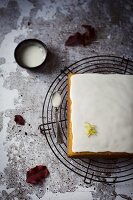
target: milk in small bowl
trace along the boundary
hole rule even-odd
[[[37,68],[43,65],[46,59],[47,55],[47,48],[45,44],[41,41],[36,39],[27,39],[18,44],[18,45],[15,50],[14,54],[16,61],[21,67],[31,69]]]

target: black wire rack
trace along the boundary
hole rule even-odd
[[[72,159],[67,157],[67,138],[66,134],[67,130],[67,75],[69,72],[76,73],[100,73],[105,74],[110,73],[129,74],[133,75],[133,61],[130,60],[123,57],[111,56],[107,56],[103,55],[101,56],[96,56],[85,58],[81,60],[76,62],[68,67],[65,67],[53,82],[49,88],[45,97],[42,113],[42,125],[40,125],[40,129],[41,133],[45,135],[48,144],[50,148],[54,154],[59,160],[62,163],[69,169],[83,178],[84,182],[90,184],[93,182],[103,182],[109,184],[113,183],[117,183],[127,181],[133,179],[133,158],[109,159],[104,159],[100,158],[96,159]],[[54,110],[51,103],[52,95],[55,91],[59,91],[62,97],[62,104],[60,108],[59,119],[60,117],[60,124],[61,130],[63,134],[64,143],[60,145],[56,143],[56,125],[54,113]]]

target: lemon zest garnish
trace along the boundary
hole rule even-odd
[[[86,134],[87,134],[87,136],[95,135],[96,133],[96,129],[95,125],[93,125],[89,123],[86,122],[84,125],[84,129]]]

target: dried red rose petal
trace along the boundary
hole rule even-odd
[[[89,32],[85,32],[83,35],[83,43],[81,43],[85,46],[91,43],[93,39],[90,35],[90,33]]]
[[[78,32],[74,33],[76,34],[70,36],[65,43],[66,46],[70,46],[79,45],[77,44],[81,43],[82,39],[82,34],[81,34]]]
[[[40,165],[39,165],[35,167],[30,169],[30,170],[27,171],[26,177],[26,181],[27,183],[36,184],[42,181],[42,179],[44,179],[48,176],[49,172],[46,166]]]
[[[94,28],[92,26],[88,25],[82,25],[82,27],[84,27],[87,31],[83,34],[84,40],[84,44],[82,45],[86,45],[90,43],[95,39],[96,39],[96,32]]]
[[[91,31],[95,29],[90,25],[82,25],[82,27],[84,27],[87,31]]]
[[[86,32],[82,34],[78,32],[77,32],[73,35],[70,36],[65,43],[66,46],[72,46],[79,45],[83,45],[85,46],[91,43],[96,37],[96,32],[94,28],[90,25],[82,25],[82,28],[83,26],[86,30]]]
[[[15,120],[16,124],[23,125],[25,125],[25,121],[23,117],[20,115],[15,115],[14,122]]]

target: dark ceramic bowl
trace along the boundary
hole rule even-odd
[[[37,39],[26,39],[19,43],[15,49],[14,54],[15,59],[19,66],[24,67],[22,68],[32,69],[30,70],[38,68],[44,65],[45,62],[47,57],[48,51],[47,46],[41,41]],[[27,47],[31,46],[32,45],[39,45],[39,47],[40,47],[45,51],[45,55],[46,55],[44,59],[41,63],[42,64],[37,65],[33,67],[26,65],[23,59],[23,53]]]

